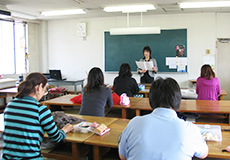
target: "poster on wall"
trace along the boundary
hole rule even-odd
[[[166,66],[169,66],[169,69],[177,69],[177,72],[186,72],[187,61],[187,57],[166,57]]]
[[[203,56],[203,66],[204,64],[208,64],[213,68],[211,69],[215,70],[215,54],[212,54],[210,49],[206,49],[205,52],[205,54]]]
[[[179,57],[184,57],[185,45],[177,45],[176,48],[176,56]]]
[[[203,66],[204,64],[208,64],[213,68],[211,69],[215,70],[215,56],[213,55],[204,55],[203,58]]]

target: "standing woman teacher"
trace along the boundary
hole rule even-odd
[[[138,74],[140,75],[141,79],[141,83],[151,83],[155,80],[154,79],[155,74],[158,70],[156,59],[152,58],[151,57],[151,50],[149,46],[145,46],[143,49],[143,52],[144,58],[140,59],[140,61],[145,62],[143,61],[148,62],[152,62],[154,67],[153,66],[152,70],[140,70],[142,69],[138,68]]]

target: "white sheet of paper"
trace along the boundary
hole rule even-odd
[[[177,71],[179,72],[180,71],[184,71],[185,69],[185,65],[178,65]]]
[[[154,66],[152,61],[148,62],[144,62],[146,67],[146,70],[152,70],[150,71],[154,70],[152,69]]]
[[[175,61],[176,59],[176,57],[166,57],[166,65],[169,65],[171,61]]]
[[[185,65],[186,67],[187,63],[187,58],[185,57],[178,57],[177,60],[178,65]]]
[[[150,70],[151,71],[153,67],[154,67],[153,62],[149,61],[151,62],[146,62],[136,61],[136,63],[137,67],[143,70]]]
[[[215,65],[215,57],[213,56],[203,56],[203,64]]]
[[[145,69],[144,63],[139,61],[135,61],[138,68],[139,68],[143,70]]]
[[[176,59],[173,59],[169,61],[169,69],[176,69],[177,67]]]

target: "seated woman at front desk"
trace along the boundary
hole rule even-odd
[[[140,61],[145,62],[143,61],[148,62],[152,61],[150,62],[152,62],[154,67],[153,66],[152,71],[148,70],[144,70],[138,69],[138,74],[140,75],[141,79],[140,78],[141,83],[151,83],[155,80],[154,79],[155,74],[158,70],[156,59],[152,58],[151,57],[151,48],[148,46],[144,47],[143,50],[144,58],[140,59]]]

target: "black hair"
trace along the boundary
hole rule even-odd
[[[143,49],[143,55],[145,51],[146,51],[150,53],[150,58],[151,56],[151,48],[149,46],[145,46]]]
[[[171,106],[174,110],[178,110],[180,108],[181,96],[182,98],[180,88],[178,84],[174,79],[170,78],[163,79],[161,78],[157,78],[157,80],[152,83],[150,90],[149,97],[149,101],[152,108],[154,109],[158,107],[170,108]]]
[[[91,69],[89,73],[87,81],[88,81],[86,86],[85,87],[85,91],[83,92],[88,93],[89,93],[96,89],[100,89],[101,86],[104,85],[104,77],[102,72],[100,68],[95,67]]]
[[[125,77],[125,78],[133,76],[132,75],[130,65],[128,63],[124,63],[120,66],[119,73],[120,78],[121,77]]]
[[[35,93],[36,92],[35,88],[36,86],[41,84],[42,82],[42,87],[44,88],[46,86],[47,82],[47,80],[45,76],[40,73],[36,72],[29,74],[24,82],[23,80],[18,87],[18,92],[16,96],[16,98],[22,98],[31,94],[31,93]]]

